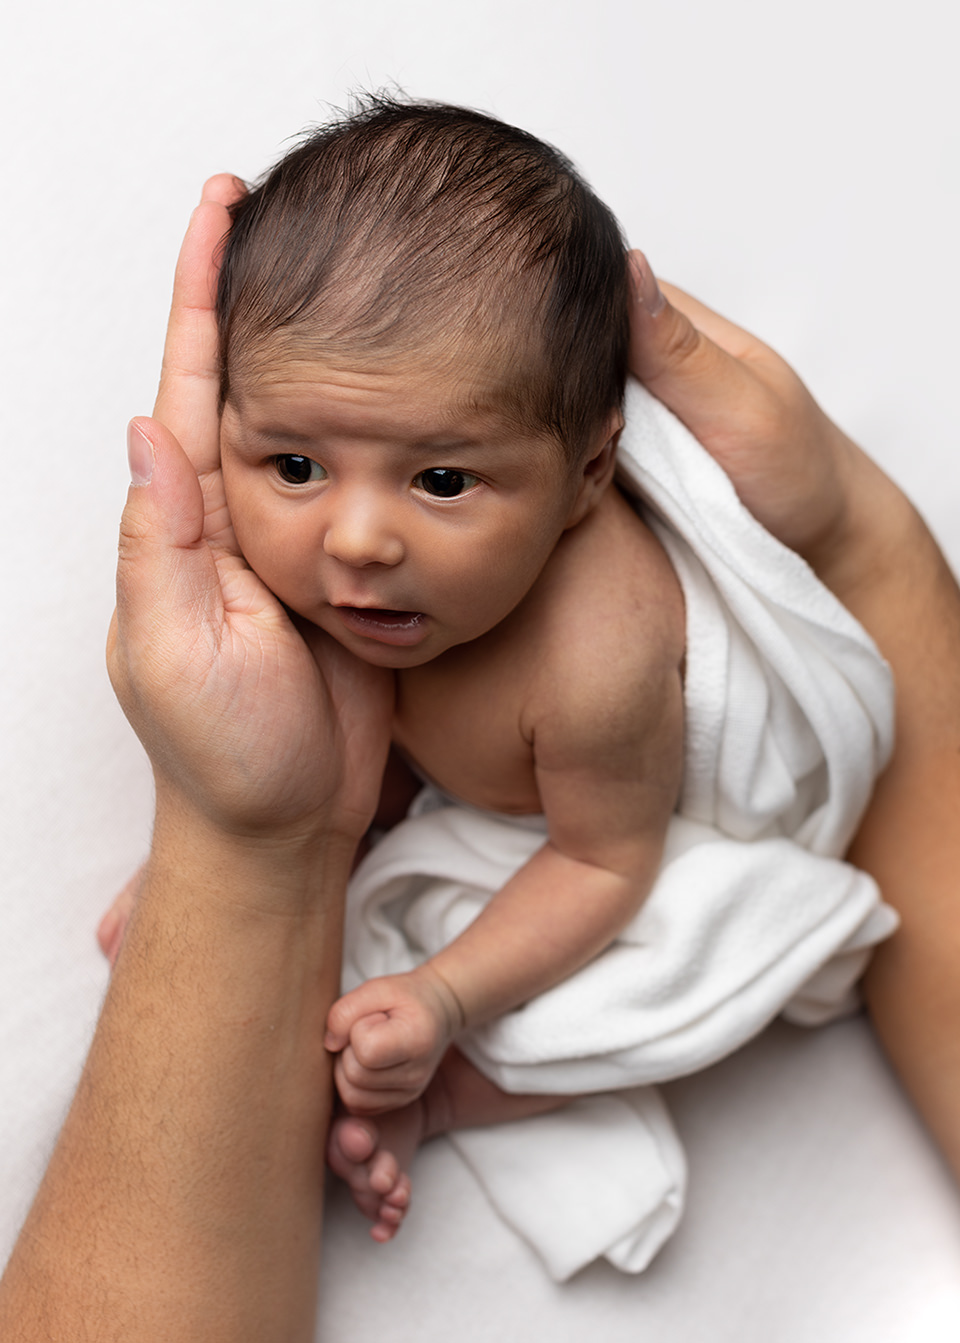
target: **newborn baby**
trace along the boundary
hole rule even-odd
[[[396,673],[395,756],[387,781],[406,798],[406,767],[464,803],[506,814],[544,813],[546,842],[461,935],[409,974],[371,980],[340,999],[330,1012],[326,1039],[345,1113],[334,1125],[328,1155],[384,1241],[394,1234],[410,1197],[405,1168],[418,1141],[444,1127],[513,1118],[557,1105],[567,1098],[505,1096],[453,1046],[458,1033],[505,1013],[569,976],[611,943],[640,907],[657,871],[681,776],[684,613],[678,582],[658,542],[612,482],[626,372],[628,272],[624,242],[611,214],[556,151],[522,131],[465,109],[377,100],[303,141],[237,207],[223,257],[218,302],[222,357],[222,462],[230,516],[245,560],[292,612],[320,627],[360,658]]]

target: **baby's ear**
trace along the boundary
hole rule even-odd
[[[567,530],[581,521],[595,507],[613,479],[616,466],[616,450],[624,424],[623,416],[618,408],[611,412],[602,426],[597,432],[590,453],[581,467],[577,491],[566,526]]]

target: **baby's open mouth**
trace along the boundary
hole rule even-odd
[[[344,606],[337,609],[350,613],[360,618],[384,624],[400,625],[410,623],[419,623],[423,618],[422,613],[382,608],[365,608]]]
[[[346,624],[356,632],[383,642],[402,644],[417,642],[424,629],[425,615],[419,612],[381,608],[345,606],[336,606],[337,610]]]

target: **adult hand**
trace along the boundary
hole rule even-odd
[[[671,284],[658,285],[642,252],[630,253],[632,290],[630,371],[680,418],[728,473],[744,505],[779,539],[805,556],[819,570],[845,542],[852,525],[852,478],[864,463],[863,454],[822,411],[794,370],[768,346]]]
[[[372,816],[389,738],[392,681],[389,674],[361,663],[313,627],[296,628],[281,605],[238,555],[226,506],[219,467],[218,360],[215,313],[216,252],[229,225],[227,206],[243,188],[224,174],[208,182],[187,233],[179,259],[155,418],[134,420],[130,427],[131,487],[121,526],[117,613],[109,637],[108,662],[117,696],[151,757],[157,778],[159,806],[170,795],[185,798],[193,809],[224,830],[238,834],[295,833],[307,826],[354,845]]]
[[[799,550],[865,627],[891,665],[897,685],[896,747],[849,852],[850,860],[872,874],[901,917],[900,931],[877,949],[864,982],[864,997],[883,1045],[955,1171],[960,1176],[960,987],[956,972],[960,935],[956,874],[960,860],[955,813],[960,802],[960,590],[926,526],[902,492],[825,416],[792,370],[768,347],[671,285],[659,289],[642,254],[633,253],[632,369],[689,427],[729,474],[745,505],[780,539]]]

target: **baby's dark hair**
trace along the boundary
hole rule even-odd
[[[220,271],[217,305],[221,354],[221,399],[229,397],[231,375],[241,376],[267,348],[298,356],[344,353],[363,360],[446,345],[454,357],[464,336],[476,338],[497,363],[498,406],[517,426],[553,436],[578,461],[601,424],[623,400],[628,344],[628,279],[624,241],[615,218],[558,151],[523,131],[467,108],[370,96],[344,118],[310,133],[235,206]]]

